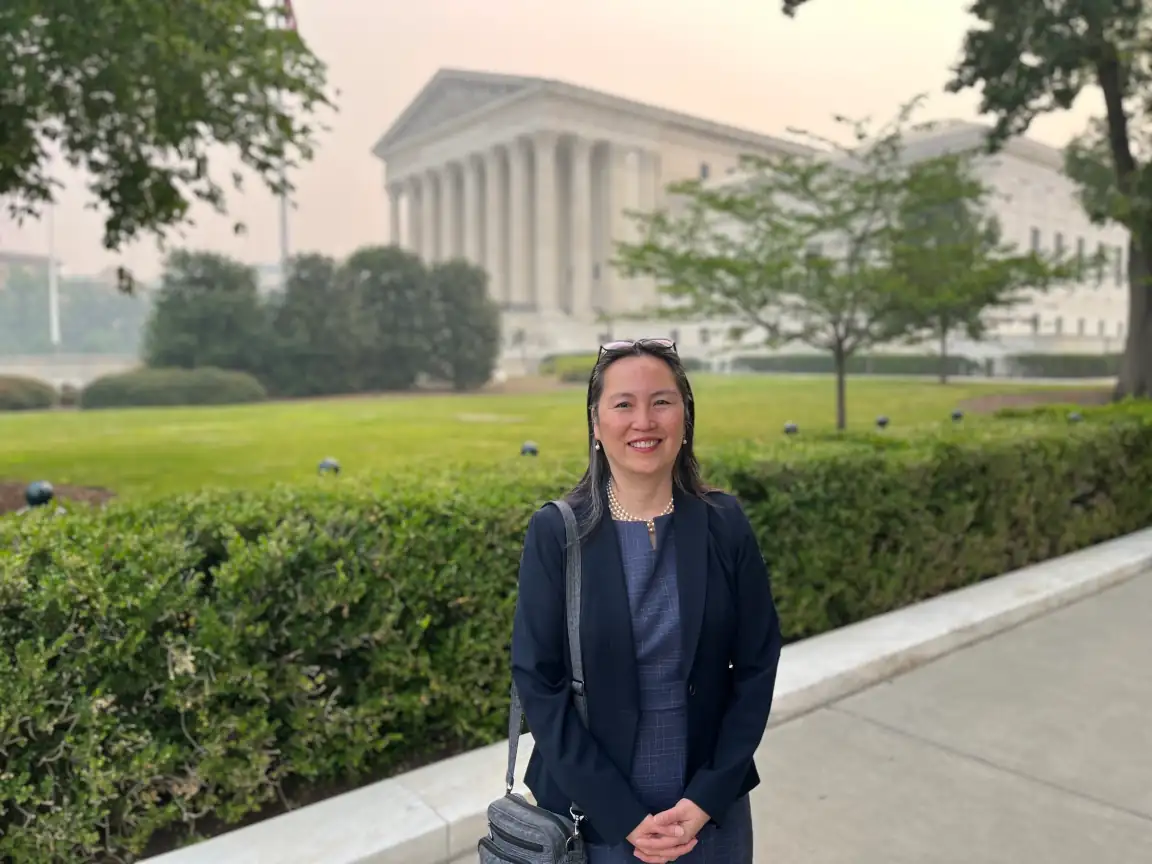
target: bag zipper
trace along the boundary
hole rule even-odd
[[[489,827],[492,833],[505,842],[518,847],[535,852],[542,853],[545,849],[544,845],[514,836],[509,832],[493,824],[489,823]]]
[[[506,852],[500,848],[488,838],[480,838],[479,845],[497,857],[499,861],[509,864],[532,864],[528,859],[522,858],[511,853]]]

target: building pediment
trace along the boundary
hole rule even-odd
[[[542,83],[539,79],[517,76],[469,72],[454,70],[441,70],[429,82],[377,143],[373,151],[382,158],[390,151],[407,140],[416,138],[437,128],[528,94]]]

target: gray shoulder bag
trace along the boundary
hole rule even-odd
[[[505,795],[490,804],[487,811],[489,835],[480,839],[478,846],[480,864],[586,864],[587,858],[580,826],[585,816],[573,802],[566,817],[529,803],[523,796],[513,793],[518,746],[522,721],[522,708],[518,690],[512,683],[508,746],[508,765],[505,780]],[[561,512],[565,522],[566,544],[566,615],[572,673],[573,698],[581,721],[587,726],[587,711],[585,698],[580,633],[581,564],[580,545],[574,512],[566,500],[551,501]]]

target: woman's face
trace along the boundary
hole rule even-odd
[[[603,374],[603,389],[594,423],[594,435],[600,442],[614,475],[648,476],[671,473],[685,436],[685,407],[672,371],[666,363],[655,357],[642,355],[625,357],[611,364]]]

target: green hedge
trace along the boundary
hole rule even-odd
[[[503,737],[507,719],[508,643],[520,546],[530,512],[573,481],[575,464],[560,470],[518,459],[490,476],[373,488],[313,485],[252,493],[210,492],[144,504],[112,503],[106,509],[0,518],[0,730],[7,759],[0,773],[0,861],[25,862],[83,861],[158,852],[192,830],[191,813],[212,813],[219,820],[195,823],[200,836],[281,808],[278,789],[292,800],[334,792]],[[785,437],[770,453],[730,447],[706,464],[711,480],[739,495],[769,560],[786,637],[796,640],[1147,526],[1152,518],[1152,415],[1145,407],[1087,408],[1078,424],[1048,406],[1021,418],[943,424],[931,431]]]
[[[1118,354],[1020,354],[1007,357],[1011,374],[1024,377],[1051,378],[1106,378],[1118,375],[1122,356]]]
[[[246,373],[207,367],[192,369],[166,368],[147,368],[102,377],[89,384],[80,394],[79,404],[82,409],[94,409],[157,406],[197,406],[251,403],[266,400],[267,393],[263,385],[254,377]]]
[[[46,410],[53,407],[57,402],[58,394],[52,384],[38,379],[21,376],[0,376],[0,411]]]
[[[910,375],[938,375],[942,365],[938,355],[893,355],[875,354],[851,356],[847,362],[847,374]],[[783,354],[779,355],[753,355],[739,356],[733,359],[733,368],[737,370],[766,373],[834,374],[834,362],[830,354]],[[982,373],[982,367],[978,362],[966,357],[951,356],[946,359],[946,373],[950,376],[974,375]]]

